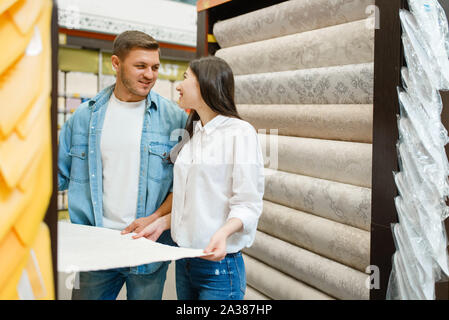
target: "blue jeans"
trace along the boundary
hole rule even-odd
[[[124,284],[126,282],[127,296],[127,300],[161,300],[169,262],[161,264],[163,265],[153,273],[149,274],[134,274],[130,273],[130,268],[122,268],[79,273],[79,289],[73,289],[72,294],[72,300],[115,300]]]
[[[244,263],[241,252],[229,254],[222,260],[218,262],[205,260],[200,258],[191,258],[181,259],[176,261],[176,288],[178,300],[242,300],[244,296],[246,288],[246,276]]]

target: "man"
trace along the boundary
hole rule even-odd
[[[150,36],[138,31],[126,31],[116,37],[113,46],[112,64],[117,74],[116,83],[100,92],[92,99],[83,103],[63,126],[59,137],[58,186],[60,191],[68,188],[69,202],[69,212],[72,223],[97,226],[120,230],[132,225],[132,230],[137,232],[168,210],[172,197],[173,164],[166,159],[176,142],[169,139],[174,130],[184,128],[188,115],[174,103],[151,91],[157,79],[160,62],[159,44]],[[169,262],[158,262],[142,266],[80,273],[79,288],[72,291],[72,299],[115,299],[126,282],[128,299],[161,299]],[[165,244],[173,244],[169,232],[165,232],[158,241]]]

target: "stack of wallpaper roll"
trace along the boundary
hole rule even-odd
[[[48,227],[42,222],[47,209],[52,190],[50,103],[51,79],[51,48],[50,37],[52,0],[0,0],[0,41],[3,45],[0,51],[0,274],[0,299],[53,299],[54,295],[50,240]]]
[[[258,130],[266,165],[264,207],[254,245],[244,250],[248,284],[246,299],[369,299],[369,293],[367,268],[370,264],[372,129],[374,34],[373,0],[292,0],[216,23],[213,30],[221,49],[215,53],[230,64],[235,75],[237,104],[240,115]]]

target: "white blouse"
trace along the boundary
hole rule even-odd
[[[231,218],[239,218],[243,224],[243,229],[231,235],[227,240],[227,253],[234,253],[244,248],[252,245],[256,232],[258,220],[262,212],[264,187],[264,166],[260,143],[256,131],[249,123],[239,119],[218,115],[203,127],[200,120],[195,124],[193,137],[182,148],[177,158],[174,166],[173,199],[171,226],[171,234],[174,241],[180,246],[184,247],[202,249],[206,248],[215,232]]]

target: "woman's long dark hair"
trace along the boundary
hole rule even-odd
[[[234,99],[234,76],[232,70],[225,60],[214,56],[208,56],[190,62],[189,67],[196,77],[198,81],[201,95],[206,104],[215,112],[221,115],[241,119],[237,111]],[[194,132],[194,124],[201,119],[197,112],[192,109],[186,123],[186,130],[191,138]],[[189,140],[183,137],[183,140],[174,148],[177,156],[183,145]],[[176,160],[171,156],[172,163]]]
[[[209,56],[191,61],[189,66],[191,70],[195,75],[198,81],[201,95],[206,104],[215,112],[221,115],[232,117],[240,119],[234,100],[234,78],[232,70],[225,60],[214,56]],[[194,122],[200,120],[199,116],[195,110],[192,110],[186,124],[186,129],[188,132],[191,138],[193,134],[193,129]]]

